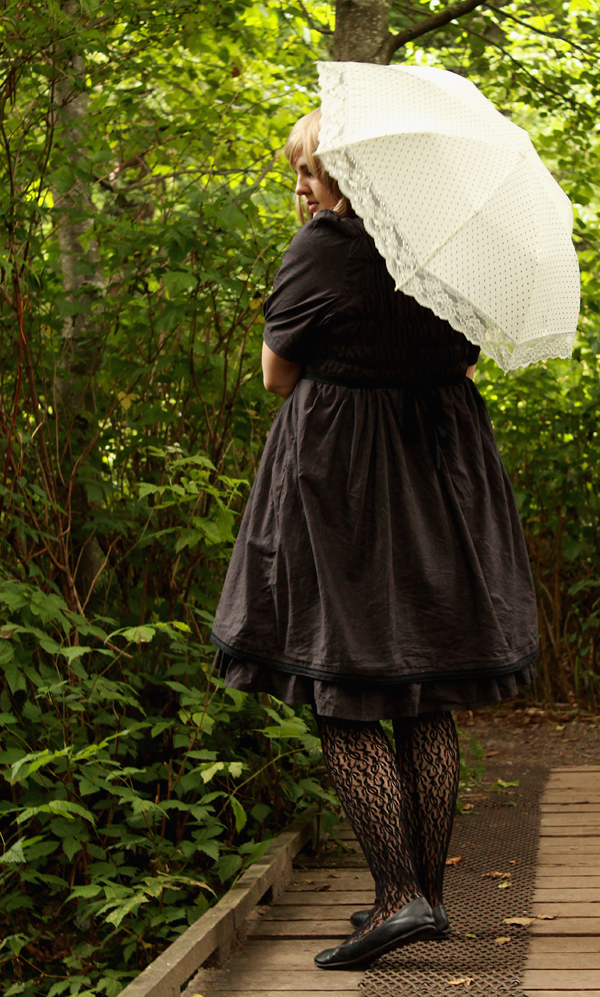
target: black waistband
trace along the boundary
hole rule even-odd
[[[466,375],[445,375],[419,380],[414,379],[404,381],[398,378],[360,379],[324,374],[308,371],[304,371],[301,377],[314,382],[342,386],[352,388],[381,389],[387,388],[402,389],[412,392],[420,392],[435,387],[457,385],[470,381]]]

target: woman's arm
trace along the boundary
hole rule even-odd
[[[288,361],[277,355],[267,344],[263,342],[262,355],[262,365],[264,385],[267,391],[278,395],[286,399],[292,391],[300,377],[301,369],[301,363]]]
[[[466,372],[466,376],[473,380],[474,378],[474,373],[476,368],[476,364],[473,364],[468,367]]]

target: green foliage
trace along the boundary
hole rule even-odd
[[[165,945],[197,918],[235,877],[263,854],[271,835],[309,802],[328,796],[310,774],[320,759],[319,742],[302,718],[287,707],[227,689],[211,673],[211,650],[183,624],[151,623],[109,633],[110,621],[92,623],[70,610],[61,597],[25,583],[3,582],[0,590],[2,650],[4,689],[0,697],[0,721],[6,730],[0,760],[9,792],[0,803],[4,852],[0,859],[3,884],[0,912],[5,937],[0,955],[6,979],[22,980],[21,994],[60,993],[59,982],[68,978],[72,993],[115,994]]]
[[[283,19],[274,4],[193,2],[48,4],[14,1],[5,6],[0,118],[4,239],[0,261],[0,423],[0,718],[2,745],[0,963],[7,994],[116,994],[263,853],[270,837],[310,801],[330,801],[314,774],[318,743],[301,716],[286,707],[226,690],[212,672],[209,629],[238,520],[274,408],[259,384],[262,303],[283,249],[294,229],[290,182],[276,158],[286,132],[312,98],[300,91],[281,105],[291,71],[301,83],[313,54],[296,17]]]

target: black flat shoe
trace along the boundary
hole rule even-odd
[[[436,930],[436,925],[430,905],[423,897],[419,897],[404,906],[396,913],[382,923],[358,939],[351,936],[336,948],[324,950],[315,957],[315,963],[319,968],[340,970],[366,966],[381,955],[408,944],[432,937]]]
[[[450,931],[449,920],[442,904],[432,908],[433,915],[437,929],[434,935],[431,936],[431,940],[443,940],[449,937]],[[361,928],[366,922],[371,912],[369,908],[368,910],[355,911],[351,916],[350,921],[355,928]]]

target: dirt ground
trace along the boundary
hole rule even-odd
[[[462,734],[474,737],[482,746],[487,761],[492,762],[495,770],[499,764],[509,767],[517,761],[546,765],[550,768],[557,766],[586,765],[600,764],[600,717],[578,712],[570,707],[560,707],[549,710],[529,706],[517,700],[473,712],[461,712],[456,714],[457,725]]]

